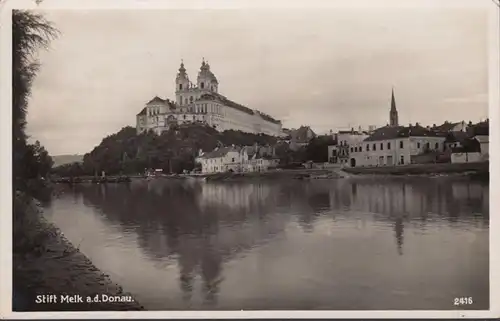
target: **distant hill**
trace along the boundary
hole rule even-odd
[[[52,160],[54,161],[53,167],[62,166],[60,165],[68,164],[76,162],[83,162],[83,155],[58,155],[56,156],[52,156]]]

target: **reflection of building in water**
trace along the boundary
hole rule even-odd
[[[260,245],[264,244],[277,235],[283,233],[290,215],[277,215],[264,209],[265,222],[260,220],[260,216],[255,213],[253,217],[241,218],[239,214],[225,216],[224,222],[217,222],[217,227],[208,232],[203,230],[196,234],[179,233],[178,238],[178,245],[176,250],[180,273],[179,280],[184,300],[188,303],[192,301],[194,295],[201,294],[204,304],[212,307],[216,302],[220,286],[223,281],[223,264],[228,261]],[[198,289],[197,282],[201,282],[201,293],[193,293],[193,289]],[[202,215],[212,215],[208,212]],[[233,218],[233,223],[229,221]]]
[[[403,255],[404,228],[404,225],[403,218],[399,216],[395,219],[394,224],[394,229],[398,252],[399,255]]]
[[[269,196],[271,192],[271,188],[268,185],[256,184],[234,185],[226,184],[202,184],[201,194],[198,199],[199,205],[203,207],[210,206],[221,206],[228,207],[233,209],[238,208],[244,208],[248,209],[251,205],[260,203],[266,200]]]
[[[218,290],[223,280],[223,267],[224,263],[267,242],[276,236],[284,232],[286,224],[291,220],[290,215],[279,215],[276,211],[278,192],[272,185],[246,184],[192,184],[155,180],[141,184],[133,184],[132,188],[119,194],[114,193],[105,199],[100,194],[88,199],[98,205],[109,219],[118,220],[120,225],[132,224],[134,230],[138,235],[138,244],[143,248],[143,252],[153,260],[163,262],[176,260],[179,268],[179,284],[186,306],[201,299],[207,307],[216,304]],[[127,207],[121,203],[122,199],[129,199],[130,203]]]
[[[484,186],[478,183],[470,183],[468,184],[453,184],[452,187],[452,193],[454,198],[459,199],[468,199],[472,198],[477,199],[481,199],[485,190]]]
[[[470,205],[482,207],[484,213],[488,213],[488,208],[484,200],[488,198],[488,187],[480,184],[463,181],[449,182],[440,182],[418,181],[397,180],[380,183],[372,181],[359,182],[351,181],[349,186],[344,186],[330,189],[330,205],[334,208],[385,214],[403,214],[413,217],[417,216],[426,217],[428,213],[443,214],[470,214]]]

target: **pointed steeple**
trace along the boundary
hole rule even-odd
[[[182,74],[186,72],[186,70],[184,66],[183,59],[181,59],[181,64],[179,70],[180,73]]]
[[[392,88],[391,99],[390,118],[390,126],[398,126],[398,112],[396,108],[396,105],[394,93],[394,87]]]
[[[392,87],[391,105],[391,111],[397,111],[396,108],[396,104],[394,94],[394,87]]]

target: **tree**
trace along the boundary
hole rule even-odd
[[[18,10],[14,10],[12,16],[12,57],[13,61],[12,84],[12,113],[13,117],[12,121],[13,131],[13,165],[14,183],[21,181],[25,178],[23,175],[28,175],[30,178],[39,176],[43,176],[44,172],[34,176],[33,169],[45,171],[47,166],[51,163],[48,159],[48,154],[44,149],[42,150],[40,144],[29,145],[25,142],[27,138],[25,133],[26,119],[28,104],[28,99],[31,93],[31,86],[33,81],[40,66],[35,56],[39,48],[47,49],[51,40],[57,37],[58,32],[43,16],[26,11]],[[46,163],[40,166],[34,166],[33,162],[42,160]]]
[[[307,160],[310,160],[314,162],[328,162],[328,146],[334,144],[334,139],[329,135],[324,136],[320,136],[312,138],[306,148],[306,154]]]

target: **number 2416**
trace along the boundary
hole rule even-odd
[[[455,306],[464,305],[469,305],[473,303],[472,297],[462,297],[458,298],[454,298],[454,304]]]

